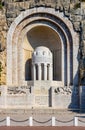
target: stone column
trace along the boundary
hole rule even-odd
[[[35,64],[32,64],[32,76],[33,80],[36,80],[36,68]]]
[[[44,64],[44,80],[47,80],[47,64]]]
[[[68,42],[67,51],[67,84],[69,87],[70,83],[70,59],[71,61],[70,57],[71,53],[70,55],[70,47]]]
[[[48,104],[52,107],[55,107],[55,95],[54,88],[52,86],[49,91],[50,91],[50,96],[49,94],[50,100],[50,104]]]
[[[49,80],[53,80],[53,69],[52,64],[50,64],[49,69],[49,77],[48,75],[49,79]]]
[[[38,64],[38,80],[41,80],[41,64]]]

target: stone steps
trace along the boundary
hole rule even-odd
[[[4,114],[2,113],[7,114],[28,114],[28,115],[33,113],[34,115],[37,114],[45,114],[43,115],[48,114],[61,114],[59,115],[63,114],[67,114],[65,115],[69,114],[67,115],[71,114],[75,114],[71,111],[66,109],[64,110],[65,109],[58,110],[60,109],[50,109],[48,108],[44,109],[46,108],[41,109],[37,108],[33,108],[29,109],[2,109],[0,110],[0,114]]]

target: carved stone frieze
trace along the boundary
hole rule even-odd
[[[60,95],[60,94],[63,95],[71,95],[72,93],[72,91],[70,87],[69,88],[59,87],[55,89],[55,94]]]
[[[30,88],[27,86],[23,86],[19,87],[20,86],[16,87],[8,87],[7,92],[7,94],[12,95],[20,94],[18,95],[22,94],[20,95],[25,94],[29,94],[30,92]]]

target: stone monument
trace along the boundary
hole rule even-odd
[[[14,0],[1,1],[0,14],[0,48],[1,46],[0,53],[1,72],[0,81],[0,103],[1,101],[0,108],[30,108],[35,107],[58,108],[64,109],[66,108],[77,109],[81,108],[80,101],[80,85],[83,86],[85,85],[85,26],[85,2],[82,0],[56,0],[58,1],[52,0],[23,0],[25,1],[19,0],[20,1]],[[82,98],[82,102],[85,100]],[[84,93],[83,96],[84,98]]]

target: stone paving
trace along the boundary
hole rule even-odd
[[[7,130],[85,130],[85,127],[0,127],[0,130],[4,130],[2,129]]]
[[[44,109],[33,109],[25,110],[21,109],[23,110],[19,109],[21,110],[17,109],[19,110],[15,109],[17,110],[0,110],[0,126],[6,126],[6,120],[3,119],[6,119],[7,116],[9,116],[11,120],[10,124],[12,125],[10,126],[29,126],[29,117],[31,117],[32,115],[33,119],[33,126],[51,126],[52,122],[51,119],[53,118],[51,117],[55,117],[56,121],[56,126],[73,126],[74,124],[74,120],[73,120],[75,116],[78,116],[79,121],[78,122],[78,126],[85,126],[85,114],[83,113],[78,113],[70,111],[64,110]]]

